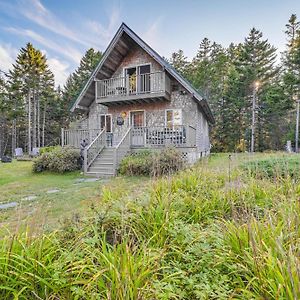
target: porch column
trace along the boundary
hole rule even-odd
[[[64,128],[61,128],[61,146],[64,147]]]

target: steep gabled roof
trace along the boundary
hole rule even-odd
[[[84,107],[88,107],[94,99],[94,95],[95,85],[94,78],[101,79],[108,78],[112,76],[115,70],[114,70],[109,67],[109,63],[114,62],[117,66],[128,53],[132,45],[137,44],[164,68],[166,72],[170,74],[174,78],[188,91],[199,104],[203,110],[209,122],[214,124],[214,118],[207,101],[203,96],[164,59],[124,23],[122,23],[103,55],[101,60],[95,69],[72,106],[71,111],[75,111],[77,109],[81,109]]]

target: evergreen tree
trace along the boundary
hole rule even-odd
[[[186,75],[188,71],[189,63],[186,56],[184,54],[183,49],[182,51],[181,49],[176,52],[172,53],[171,56],[170,60],[168,61],[180,74],[184,76]]]
[[[241,76],[241,94],[244,94],[248,101],[246,112],[244,115],[245,130],[250,127],[251,123],[252,97],[255,87],[255,82],[259,82],[259,88],[257,92],[257,103],[256,112],[257,116],[256,129],[256,150],[262,151],[268,147],[265,140],[267,120],[265,119],[264,104],[265,94],[270,84],[272,84],[277,77],[280,68],[275,65],[276,61],[276,48],[269,43],[267,39],[263,39],[263,33],[253,27],[241,48],[236,66]]]
[[[54,85],[54,77],[47,64],[46,56],[42,54],[40,50],[34,48],[32,44],[28,43],[25,48],[21,48],[15,63],[9,73],[8,88],[9,99],[12,103],[15,116],[13,118],[13,123],[12,146],[13,149],[16,145],[16,128],[24,126],[23,122],[25,115],[27,118],[27,136],[26,134],[27,148],[28,152],[31,152],[32,148],[41,146],[41,116],[46,114],[41,112],[46,108],[45,102],[53,95]],[[20,120],[17,116],[21,116]]]
[[[90,76],[98,64],[102,56],[102,52],[96,51],[92,48],[90,48],[81,59],[79,67],[69,76],[65,84],[62,96],[63,98],[63,108],[61,109],[65,111],[65,116],[69,116],[69,110],[72,104],[76,99],[79,94]]]

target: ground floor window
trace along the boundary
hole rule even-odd
[[[168,109],[167,111],[166,109],[165,119],[166,127],[171,128],[182,125],[182,110],[180,109]]]
[[[107,132],[112,132],[112,118],[111,114],[102,114],[104,115],[100,115],[100,128],[102,131],[105,127]]]

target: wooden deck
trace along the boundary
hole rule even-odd
[[[95,81],[96,97],[96,102],[107,106],[130,103],[139,103],[146,102],[148,103],[156,101],[161,101],[165,100],[170,101],[170,80],[164,71],[130,76],[118,77]]]

